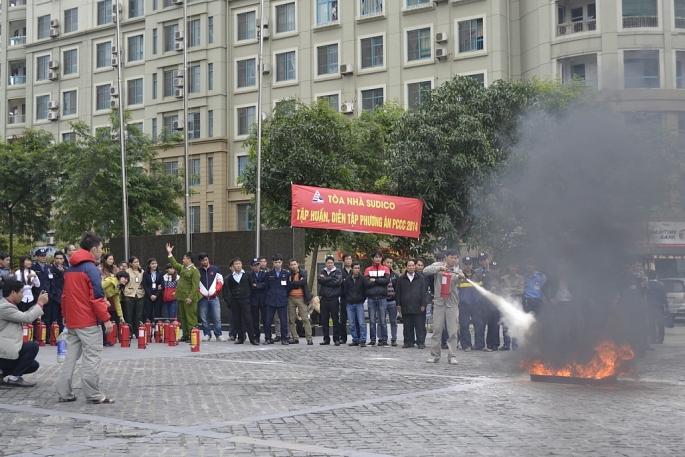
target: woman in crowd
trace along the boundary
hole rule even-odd
[[[167,263],[166,268],[166,273],[163,277],[163,291],[162,295],[163,301],[163,317],[170,319],[176,319],[178,306],[177,301],[174,295],[178,284],[179,276],[171,263]]]
[[[103,280],[109,277],[115,276],[119,269],[116,265],[114,260],[114,256],[110,253],[106,253],[102,255],[99,267],[100,272]]]
[[[124,290],[124,318],[132,327],[134,337],[137,337],[137,332],[139,325],[143,321],[144,301],[145,292],[142,284],[143,276],[143,271],[140,267],[140,261],[136,256],[131,256],[128,263],[131,266],[126,270],[129,275],[129,281]]]
[[[110,315],[110,320],[114,321],[118,321],[120,325],[126,323],[122,311],[120,300],[121,291],[122,291],[128,282],[129,276],[126,271],[118,271],[115,275],[103,279],[102,286],[105,297],[108,302],[108,311]],[[110,347],[114,345],[108,342],[105,330],[104,323],[101,324],[103,332],[103,346]]]
[[[147,265],[147,269],[143,274],[142,283],[145,295],[144,298],[144,302],[145,318],[153,323],[155,318],[160,318],[162,313],[162,296],[161,298],[163,283],[162,273],[158,269],[158,261],[154,258],[149,258]]]
[[[35,300],[32,291],[33,287],[40,288],[40,281],[36,274],[36,272],[31,269],[32,265],[31,257],[27,255],[22,255],[19,260],[19,269],[16,270],[15,275],[16,278],[23,283],[23,294],[21,302],[18,306],[20,311],[25,312],[35,304]]]

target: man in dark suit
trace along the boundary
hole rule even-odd
[[[668,311],[668,301],[665,289],[664,284],[658,281],[656,272],[651,269],[648,273],[648,287],[647,291],[648,309],[649,331],[650,343],[655,344],[663,344],[665,323],[664,320],[664,313]]]

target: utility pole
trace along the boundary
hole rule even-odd
[[[255,202],[255,257],[259,258],[261,249],[261,165],[262,139],[262,109],[263,87],[262,81],[263,77],[263,60],[265,19],[264,14],[264,0],[260,0],[259,39],[258,72],[258,104],[256,112],[258,127],[257,160],[256,169],[257,167]]]
[[[128,261],[130,254],[127,191],[126,164],[125,133],[123,106],[122,73],[123,54],[121,44],[121,34],[120,17],[122,10],[120,3],[116,2],[112,5],[112,18],[116,25],[116,50],[112,54],[112,58],[116,59],[117,77],[118,75],[116,96],[110,89],[110,96],[119,99],[118,109],[119,115],[119,140],[121,160],[122,200],[123,222],[124,250],[125,260]]]

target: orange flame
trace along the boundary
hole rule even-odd
[[[594,348],[595,354],[591,360],[585,364],[581,364],[576,362],[568,363],[559,368],[551,367],[543,364],[541,360],[521,360],[520,367],[529,371],[530,374],[537,375],[599,379],[628,373],[622,369],[623,363],[634,358],[634,353],[628,344],[618,346],[612,341],[608,340],[601,343]]]

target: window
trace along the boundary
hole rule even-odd
[[[164,26],[164,52],[173,51],[175,46],[175,34],[178,30],[178,24],[174,24],[170,25]]]
[[[292,80],[296,80],[296,56],[295,51],[292,51],[284,53],[276,54],[276,81],[278,82]]]
[[[213,63],[208,63],[208,89],[206,90],[213,90]]]
[[[213,137],[213,131],[214,121],[213,110],[209,110],[208,113],[208,136],[209,138]],[[213,182],[213,172],[209,175],[210,177],[210,182],[208,183],[212,184]],[[213,159],[211,159],[212,161],[212,166],[213,164]]]
[[[108,24],[112,22],[112,0],[106,0],[97,2],[97,25],[101,25]]]
[[[64,15],[64,33],[76,32],[78,29],[78,8],[73,8],[65,10]]]
[[[322,100],[328,103],[329,107],[335,111],[339,111],[339,95],[337,94],[330,94],[332,95],[327,95],[318,97],[318,100]]]
[[[674,0],[674,4],[675,28],[685,28],[685,0]]]
[[[242,136],[243,135],[248,135],[250,131],[252,125],[256,120],[256,107],[253,106],[249,107],[237,108],[237,115],[238,121],[237,134]]]
[[[173,76],[173,70],[165,70],[163,74],[163,97],[169,97],[174,95]]]
[[[483,87],[485,86],[485,74],[483,73],[480,73],[476,74],[466,75],[469,77],[475,79],[480,82]],[[584,63],[582,66],[583,78],[581,79],[584,79]],[[572,66],[572,72],[574,71]]]
[[[200,206],[191,206],[189,216],[188,231],[191,233],[200,233]]]
[[[154,11],[156,11],[158,7],[158,3],[157,0],[153,0],[152,5],[153,12]]]
[[[208,20],[208,43],[211,44],[213,43],[214,28],[214,24],[213,17],[209,17]]]
[[[178,164],[177,160],[172,162],[165,162],[165,174],[172,174],[177,175],[178,173]]]
[[[338,12],[338,0],[317,0],[317,9],[316,14],[317,22],[316,20],[317,25],[325,25],[339,20]]]
[[[140,78],[127,81],[127,105],[134,105],[143,103],[143,78]]]
[[[237,41],[250,40],[256,38],[256,14],[255,10],[250,12],[242,13],[237,15]]]
[[[127,124],[126,129],[127,139],[130,140],[137,134],[142,134],[143,132],[143,123],[141,122],[136,122],[138,123],[133,123]]]
[[[64,75],[75,74],[78,72],[78,49],[73,49],[69,50],[63,52],[63,69]]]
[[[383,14],[383,0],[359,0],[359,7],[360,17],[371,17]]]
[[[153,73],[152,76],[152,99],[157,99],[157,84],[158,86],[157,77],[157,73]]]
[[[163,0],[163,7],[165,8],[174,6],[173,0]]]
[[[200,124],[201,126],[200,117],[200,112],[189,113],[188,128],[188,139],[196,139],[200,138]],[[199,169],[197,174],[199,175]]]
[[[474,20],[463,21],[458,23],[459,37],[459,53],[478,51],[484,49],[483,34],[483,19],[472,19]]]
[[[243,177],[246,171],[246,168],[249,162],[248,156],[238,156],[237,159],[238,163],[237,172],[237,183],[241,185],[244,181],[244,177]]]
[[[189,186],[200,186],[200,158],[195,159],[190,159],[190,165],[189,169],[190,181]]]
[[[177,113],[172,115],[164,115],[163,118],[163,129],[165,130],[166,134],[171,134],[175,133],[174,126],[173,127],[174,122],[178,121],[178,117]]]
[[[429,5],[430,4],[432,0],[406,0],[406,8],[408,9],[422,6]]]
[[[213,205],[208,205],[208,231],[212,232],[214,229],[214,223],[213,219],[214,215],[213,211],[214,209]]]
[[[237,230],[242,231],[252,230],[254,226],[253,205],[251,204],[236,204],[237,209],[237,213],[238,225]]]
[[[48,64],[50,59],[50,55],[43,56],[37,57],[36,62],[36,81],[40,81],[47,80],[48,73],[49,69],[48,68]]]
[[[51,21],[50,15],[45,15],[37,18],[37,39],[44,39],[49,37],[50,23],[50,19]]]
[[[361,51],[362,63],[361,65],[362,69],[367,68],[379,67],[384,65],[383,36],[377,36],[379,37],[366,38],[361,40]]]
[[[104,85],[96,86],[96,110],[103,110],[110,109],[110,92],[111,84],[106,84]]]
[[[73,115],[77,114],[77,90],[70,90],[72,91],[67,91],[63,93],[62,106],[62,112],[63,116]]]
[[[144,13],[144,0],[129,0],[129,18],[141,17]]]
[[[336,74],[339,72],[338,59],[338,44],[332,44],[328,45],[320,46],[317,49],[317,61],[318,75],[332,74]]]
[[[193,47],[200,46],[201,42],[200,19],[194,19],[189,21],[188,20],[187,29],[188,34],[187,38],[189,47]]]
[[[48,104],[50,96],[48,95],[45,95],[36,97],[36,120],[43,120],[47,119],[48,111]]]
[[[431,35],[431,28],[423,28],[423,29],[408,31],[407,34],[407,59],[409,62],[426,59],[431,59],[432,55],[431,44],[432,44]]]
[[[373,111],[376,107],[382,105],[384,100],[384,92],[383,88],[379,88],[375,89],[365,90],[361,92],[362,98],[362,110],[369,112]]]
[[[156,140],[158,135],[157,128],[157,118],[155,117],[153,118],[152,119],[152,139],[155,140]]]
[[[139,61],[143,60],[143,49],[144,51],[143,42],[143,35],[136,35],[138,36],[128,37],[128,62]]]
[[[635,88],[660,88],[659,59],[659,50],[642,50],[640,51],[624,51],[624,86],[626,89]]]
[[[67,132],[62,134],[62,141],[65,142],[75,142],[76,140],[76,136],[74,132]]]
[[[189,93],[200,93],[200,65],[189,66],[189,76],[188,89]]]
[[[111,42],[106,42],[97,44],[96,49],[96,61],[97,59],[96,67],[101,68],[111,66]]]
[[[407,85],[407,105],[409,109],[416,110],[421,103],[426,100],[427,93],[431,88],[431,81],[421,81],[423,82],[411,83]]]
[[[152,32],[152,51],[153,55],[156,54],[157,54],[157,43],[158,35],[157,28],[154,28]]]
[[[256,60],[254,58],[250,59],[242,60],[237,62],[237,87],[240,88],[255,86],[256,84]]]
[[[657,0],[622,0],[623,27],[626,28],[651,27],[658,27],[658,21]]]
[[[276,33],[282,33],[294,31],[296,27],[295,10],[295,2],[285,4],[276,6]]]

